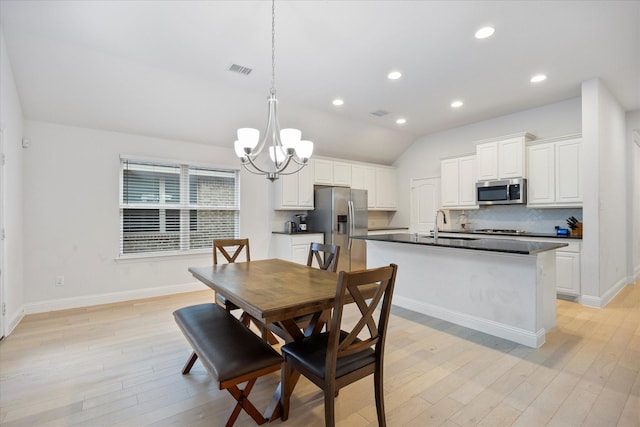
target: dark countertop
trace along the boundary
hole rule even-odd
[[[319,234],[324,234],[321,232],[313,232],[309,231],[295,232],[273,231],[272,230],[272,234],[292,235],[300,235]]]
[[[354,236],[353,238],[365,240],[410,244],[472,250],[476,250],[516,254],[522,254],[529,255],[568,246],[566,243],[559,243],[528,241],[522,241],[510,239],[489,239],[462,237],[458,238],[444,237],[439,237],[437,240],[432,237],[418,237],[414,234],[404,233],[366,236]]]
[[[529,232],[507,233],[497,233],[483,232],[464,230],[466,231],[456,230],[439,230],[440,233],[471,234],[481,236],[487,235],[488,236],[514,236],[521,237],[544,238],[565,239],[582,240],[582,236],[559,236],[554,233],[543,233]]]
[[[370,231],[375,231],[394,230],[408,230],[408,227],[392,227],[386,226],[388,227],[372,227],[367,230]]]

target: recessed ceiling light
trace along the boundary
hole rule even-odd
[[[398,71],[392,71],[394,72],[390,72],[387,77],[389,78],[387,79],[394,80],[398,79],[403,75]]]
[[[401,125],[406,123],[406,119],[404,118],[399,118],[396,120],[396,124],[397,124]]]
[[[495,33],[495,28],[488,26],[484,27],[483,27],[476,31],[475,36],[478,39],[483,39],[487,38],[491,36]]]
[[[449,105],[453,108],[458,108],[464,105],[465,104],[461,101],[457,100],[458,101],[454,101]]]
[[[334,99],[332,102],[333,105],[336,106],[340,106],[344,104],[344,101],[341,99]]]
[[[543,74],[533,76],[530,80],[530,82],[535,83],[541,82],[545,80],[546,80],[547,76]]]

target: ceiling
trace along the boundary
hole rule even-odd
[[[419,136],[579,96],[581,82],[598,76],[627,111],[640,109],[640,1],[378,1],[276,1],[276,84],[282,127],[298,127],[315,145],[315,154],[389,164]],[[271,1],[24,1],[0,0],[0,20],[25,118],[27,119],[232,147],[237,127],[263,128],[266,124],[267,98],[271,82]],[[475,40],[474,31],[487,24],[497,28],[493,38]],[[248,76],[227,71],[232,63],[254,69]],[[548,74],[548,80],[534,85],[528,81],[536,73]],[[392,70],[402,71],[402,79],[391,81],[386,76]],[[463,108],[452,109],[451,101],[463,100]],[[336,108],[331,101],[338,96],[345,104]],[[378,109],[390,113],[381,117],[370,114]],[[408,120],[403,126],[394,123],[399,116]]]

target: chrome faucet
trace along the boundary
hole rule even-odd
[[[438,224],[437,222],[439,213],[442,213],[443,219],[443,224],[445,224],[447,223],[446,219],[446,215],[444,211],[442,210],[437,210],[435,216],[434,224],[434,228],[433,235],[434,239],[437,239],[438,237]]]

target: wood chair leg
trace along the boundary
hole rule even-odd
[[[386,421],[384,405],[383,377],[382,370],[381,368],[375,372],[374,376],[375,398],[378,422],[379,427],[386,427]]]
[[[335,411],[334,407],[335,403],[335,389],[331,388],[325,390],[324,396],[325,416],[325,427],[335,427]]]
[[[182,373],[184,375],[190,372],[190,371],[198,357],[196,353],[194,352],[193,351],[190,357],[185,364],[183,368]]]

